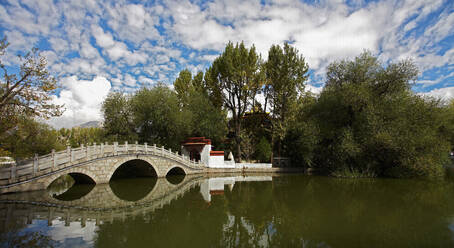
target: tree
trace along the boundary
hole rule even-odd
[[[223,106],[232,114],[233,132],[236,148],[236,158],[238,162],[241,158],[241,118],[252,103],[252,99],[254,99],[259,87],[257,82],[261,62],[259,55],[256,53],[254,45],[249,49],[245,47],[243,42],[239,44],[234,45],[230,41],[225,48],[224,52],[219,57],[215,59],[211,67],[207,70],[205,78],[210,98],[215,106]]]
[[[187,104],[182,111],[184,116],[190,116],[185,120],[189,123],[185,126],[189,126],[189,136],[202,136],[210,138],[213,142],[213,144],[219,145],[224,139],[226,135],[227,131],[227,127],[226,120],[227,116],[226,111],[221,109],[217,109],[210,101],[208,97],[205,92],[196,90],[195,89],[190,92],[189,97]]]
[[[105,130],[107,138],[113,141],[125,141],[132,140],[136,139],[136,135],[134,127],[133,118],[133,114],[132,110],[131,103],[127,96],[121,93],[115,92],[111,92],[106,98],[102,104],[102,110],[104,118],[103,126]]]
[[[32,157],[35,153],[42,155],[50,153],[52,149],[61,150],[65,148],[65,144],[59,138],[58,132],[47,125],[36,121],[30,118],[21,118],[14,129],[10,130],[10,134],[4,139],[2,141],[1,148],[10,152],[12,157],[17,160]]]
[[[384,66],[379,63],[377,58],[366,52],[350,61],[346,60],[333,63],[328,68],[326,86],[310,112],[310,117],[315,122],[319,132],[318,146],[314,151],[315,168],[339,176],[383,176],[392,177],[439,176],[443,174],[443,165],[446,161],[450,143],[441,131],[444,127],[445,119],[444,110],[438,100],[426,99],[414,94],[410,89],[417,75],[416,66],[410,61],[406,60]]]
[[[304,92],[304,84],[308,77],[308,66],[303,56],[299,54],[298,50],[287,43],[285,43],[282,49],[279,45],[273,45],[270,49],[268,55],[268,59],[265,65],[266,76],[268,84],[264,86],[267,100],[264,102],[270,101],[271,106],[272,136],[274,141],[277,138],[279,157],[281,154],[281,142],[285,135],[289,126],[289,120],[293,117],[299,93]],[[275,145],[273,140],[272,144]]]
[[[192,89],[192,75],[190,71],[186,69],[181,71],[180,71],[179,75],[175,81],[174,84],[174,88],[176,92],[181,106],[183,106],[188,103],[187,102],[189,97],[190,92]]]
[[[5,54],[9,44],[5,36],[0,42],[0,67],[3,71],[3,78],[0,82],[0,114],[0,136],[4,135],[6,131],[16,127],[21,118],[28,117],[32,118],[34,117],[47,118],[61,115],[63,110],[63,106],[51,103],[52,97],[58,86],[56,79],[50,75],[46,68],[47,63],[45,58],[41,56],[36,48],[33,49],[24,56],[19,56],[21,63],[20,68],[16,69],[19,73],[10,73],[6,64],[1,59]]]
[[[163,145],[176,150],[180,148],[180,143],[187,135],[189,128],[187,122],[188,118],[187,113],[180,110],[177,94],[173,91],[163,84],[159,84],[152,88],[143,88],[135,93],[131,99],[131,104],[135,128],[139,136],[139,141],[142,142],[154,143],[158,145]]]

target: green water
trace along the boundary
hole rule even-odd
[[[0,247],[244,247],[454,247],[454,181],[433,182],[417,180],[367,179],[343,179],[298,175],[250,175],[246,176],[231,175],[213,178],[188,176],[165,179],[144,178],[126,179],[95,187],[79,186],[81,190],[72,189],[54,196],[47,191],[13,194],[0,196]]]

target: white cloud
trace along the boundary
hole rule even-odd
[[[97,120],[98,121],[102,119],[102,116],[100,110],[102,101],[105,99],[111,88],[111,83],[104,77],[96,77],[92,80],[80,80],[75,76],[62,78],[61,83],[63,87],[59,96],[55,96],[53,100],[54,104],[64,104],[66,109],[62,116],[50,119],[49,123],[56,128],[67,127],[71,127],[89,121]]]
[[[125,74],[127,75],[124,78],[123,83],[126,85],[130,87],[132,87],[136,86],[136,82],[137,82],[135,78],[129,74]]]
[[[305,87],[305,91],[310,92],[316,95],[319,95],[323,89],[323,87],[318,87],[308,84]]]
[[[419,94],[424,95],[440,99],[447,101],[454,99],[454,87],[445,87],[447,88],[443,88],[435,89],[425,93],[421,93]]]
[[[113,41],[113,36],[109,33],[104,31],[101,27],[93,25],[91,29],[92,29],[92,34],[96,40],[96,42],[99,46],[103,48],[107,48],[112,47],[115,43],[114,39]]]

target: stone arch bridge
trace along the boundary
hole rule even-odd
[[[48,194],[38,191],[19,194],[10,194],[0,195],[0,223],[7,222],[13,219],[27,219],[27,223],[31,223],[32,219],[47,219],[49,224],[58,216],[69,226],[69,222],[80,221],[84,227],[85,220],[96,220],[96,224],[102,221],[112,222],[116,219],[124,220],[128,216],[146,216],[146,214],[162,208],[178,198],[182,197],[185,193],[198,186],[203,182],[205,176],[197,175],[191,176],[186,176],[180,183],[176,184],[169,183],[165,178],[158,178],[153,188],[145,195],[140,199],[133,201],[122,199],[116,195],[108,184],[100,185],[95,187],[86,195],[78,199],[70,201],[63,201],[55,198]],[[10,218],[14,216],[17,218]]]
[[[63,175],[67,174],[80,176],[81,179],[88,177],[97,184],[108,183],[113,174],[120,166],[129,161],[138,159],[147,162],[153,169],[157,177],[165,177],[172,169],[176,168],[186,174],[193,174],[204,173],[206,169],[204,164],[193,161],[186,157],[163,147],[150,146],[146,143],[142,145],[137,143],[133,144],[126,143],[121,146],[116,142],[110,145],[102,144],[76,148],[69,147],[65,150],[58,152],[52,151],[52,153],[41,157],[37,156],[32,160],[0,169],[0,193],[17,192],[46,189],[54,180]]]

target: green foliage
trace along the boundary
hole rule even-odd
[[[166,86],[167,85],[159,84],[152,88],[143,88],[135,93],[131,98],[131,106],[133,121],[140,142],[146,142],[153,144],[161,145],[175,149],[173,150],[179,149],[179,144],[187,135],[188,125],[186,121],[187,117],[186,113],[180,111],[177,94]]]
[[[241,157],[241,119],[250,106],[260,87],[259,77],[260,73],[261,61],[259,55],[257,54],[254,45],[249,49],[245,47],[244,42],[234,45],[230,41],[225,48],[224,52],[219,57],[215,59],[211,67],[207,70],[205,79],[209,96],[215,106],[220,107],[222,106],[232,113],[232,128],[236,148],[235,156],[238,161]]]
[[[1,142],[1,148],[10,152],[12,157],[17,160],[32,157],[35,153],[42,155],[50,153],[52,149],[61,150],[65,148],[65,144],[59,138],[58,132],[47,125],[28,118],[24,118],[19,121],[17,128],[9,132],[11,133]]]
[[[106,138],[106,133],[105,129],[97,127],[82,128],[78,127],[74,127],[70,129],[63,128],[58,130],[59,136],[63,143],[72,147],[79,147],[83,144],[85,145],[87,144],[100,143],[109,141],[107,136]]]
[[[185,120],[187,123],[189,136],[199,136],[208,137],[212,140],[214,144],[220,144],[224,139],[227,132],[226,112],[224,110],[216,108],[210,101],[207,95],[200,91],[192,90],[189,95],[188,103],[183,110],[183,115],[187,116],[189,117]]]
[[[384,67],[379,64],[377,59],[366,52],[353,60],[333,63],[328,68],[326,86],[319,98],[302,112],[303,120],[300,119],[288,135],[290,145],[295,142],[308,155],[304,164],[325,173],[337,176],[357,176],[417,177],[421,176],[436,177],[443,174],[442,165],[446,162],[449,143],[441,132],[445,125],[445,112],[438,101],[421,98],[410,91],[410,86],[417,73],[413,64],[407,60]],[[301,159],[295,152],[289,151],[295,161]],[[310,137],[311,132],[317,136],[315,146]],[[310,139],[307,143],[301,142],[305,139]]]
[[[283,141],[283,146],[286,156],[290,157],[292,166],[303,167],[309,168],[314,166],[315,154],[315,150],[317,149],[319,142],[319,129],[317,124],[311,115],[314,107],[317,102],[317,98],[313,95],[309,93],[305,93],[299,97],[296,106],[296,115],[294,119],[290,121],[289,128]]]
[[[177,94],[178,99],[180,103],[182,106],[186,105],[188,100],[189,100],[189,95],[192,90],[192,75],[190,71],[186,69],[181,71],[180,72],[178,77],[175,81],[174,84],[174,88]]]
[[[135,140],[137,136],[134,129],[134,124],[132,120],[133,116],[131,104],[131,100],[125,95],[121,93],[115,92],[111,92],[102,103],[102,110],[104,118],[103,126],[105,130],[105,135],[107,136],[108,140],[122,142],[127,141],[133,139]]]
[[[307,79],[308,66],[303,56],[299,54],[298,50],[287,43],[285,43],[282,49],[279,45],[273,45],[268,52],[268,60],[264,65],[266,73],[267,84],[264,89],[267,100],[269,100],[271,108],[271,114],[272,132],[273,138],[276,138],[278,142],[278,152],[280,153],[281,142],[288,130],[290,121],[294,116],[298,94],[304,91],[304,83]]]
[[[8,72],[8,68],[1,59],[6,54],[6,50],[9,44],[5,36],[0,42],[0,67],[3,71],[2,80],[0,80],[0,137],[9,135],[8,131],[17,127],[24,118],[30,118],[39,117],[45,119],[52,117],[61,115],[63,110],[63,106],[51,103],[52,95],[58,87],[56,79],[50,75],[46,68],[47,62],[45,58],[41,56],[36,48],[33,49],[24,56],[19,56],[19,60],[21,64],[19,68],[12,70],[18,73]]]
[[[259,161],[264,162],[269,162],[271,157],[272,152],[272,148],[270,143],[269,142],[266,138],[267,137],[262,137],[257,145],[256,150],[256,157]]]

